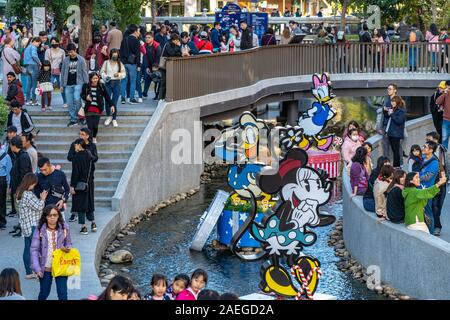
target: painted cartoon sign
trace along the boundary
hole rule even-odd
[[[241,116],[237,125],[223,132],[215,145],[216,156],[228,162],[228,185],[235,190],[233,201],[245,201],[251,204],[251,210],[231,240],[230,249],[242,260],[251,261],[267,259],[261,268],[261,279],[259,287],[264,292],[297,299],[311,299],[318,285],[321,274],[320,263],[316,258],[304,255],[302,251],[305,247],[313,245],[317,239],[314,228],[330,225],[336,221],[334,216],[321,213],[320,208],[330,200],[332,193],[332,182],[325,171],[309,167],[307,150],[312,147],[325,151],[332,146],[334,135],[321,136],[322,132],[335,113],[327,103],[334,97],[326,74],[313,76],[313,94],[317,100],[300,118],[296,127],[285,127],[280,130],[282,137],[280,144],[286,152],[276,165],[272,167],[270,162],[261,161],[261,141],[270,138],[269,130],[264,121],[256,119],[249,111]],[[247,233],[261,244],[262,250],[256,253],[243,255],[237,249],[240,242]],[[276,206],[273,201],[261,219],[257,209],[262,204],[267,205],[269,199],[279,199]],[[266,153],[272,149],[266,146]]]

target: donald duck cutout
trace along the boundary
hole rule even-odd
[[[264,197],[267,202],[272,197],[262,192],[256,181],[256,176],[266,164],[269,153],[268,148],[262,148],[261,143],[262,138],[267,138],[269,133],[269,129],[263,120],[257,120],[251,112],[244,112],[241,116],[237,125],[223,131],[221,136],[215,143],[215,156],[230,164],[228,171],[228,184],[236,193],[232,195],[233,202],[238,202],[237,196],[246,199],[250,199],[252,193],[258,198]]]
[[[327,124],[336,114],[328,103],[331,100],[335,97],[332,90],[327,74],[323,73],[320,78],[315,73],[312,78],[313,82],[312,94],[317,101],[312,104],[311,108],[301,115],[298,121],[298,126],[292,127],[288,126],[282,132],[283,137],[281,141],[283,146],[288,150],[296,146],[304,150],[308,150],[311,146],[315,145],[318,150],[327,151],[331,146],[334,140],[334,135],[330,135],[323,137],[319,136],[327,125]]]

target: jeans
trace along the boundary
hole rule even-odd
[[[136,86],[137,68],[135,64],[125,64],[126,73],[126,77],[121,81],[121,94],[122,100],[125,100],[126,96],[126,92],[127,84],[128,80],[130,83],[130,99],[134,99],[135,89],[136,91]]]
[[[450,121],[444,119],[442,123],[442,143],[444,147],[448,150],[449,141],[450,135]]]
[[[446,183],[440,187],[440,193],[433,198],[432,201],[432,205],[434,221],[434,227],[437,228],[442,228],[441,222],[440,218],[447,191],[446,187]]]
[[[415,71],[417,68],[417,58],[420,52],[419,53],[419,48],[412,46],[410,46],[408,51],[409,55],[409,68],[413,71]]]
[[[40,290],[38,298],[38,300],[46,300],[51,292],[51,288],[53,279],[51,272],[50,272],[45,271],[44,274],[42,278],[39,278],[40,286]],[[58,299],[61,300],[67,300],[67,281],[68,277],[64,277],[60,276],[62,277],[55,277],[55,279],[57,290]]]
[[[27,91],[28,85],[28,84],[31,80],[30,79],[30,75],[27,74],[27,73],[23,73],[20,75],[21,79],[22,87],[23,89],[26,101],[29,101],[30,99],[30,98]]]
[[[113,114],[112,115],[113,119],[115,120],[117,116],[117,103],[120,95],[121,87],[121,81],[119,80],[111,80],[105,84],[107,91],[108,95],[111,97],[112,103],[115,108],[115,110]],[[106,107],[106,114],[107,116],[111,116],[111,112],[110,108]]]
[[[59,89],[60,87],[61,89],[60,80],[60,75],[51,75],[51,81],[54,85],[56,83]],[[64,105],[65,103],[66,105],[66,98],[64,93],[61,93]]]
[[[402,155],[400,153],[401,148],[400,147],[400,138],[390,137],[389,136],[389,140],[393,154],[393,166],[396,167],[400,167],[401,163],[401,159]]]
[[[86,224],[86,219],[91,222],[95,221],[95,217],[94,212],[78,212],[78,222],[81,226],[82,225]]]
[[[431,222],[429,226],[428,227],[431,235],[432,234],[434,233],[435,224],[434,226],[434,218],[432,206],[433,202],[433,199],[430,199],[425,207],[425,215],[429,218]]]
[[[82,85],[70,85],[65,87],[64,91],[69,110],[70,117],[70,121],[73,123],[77,123],[78,121],[78,112],[81,106],[81,96],[80,98],[81,93]]]
[[[438,60],[439,58],[438,56],[438,52],[430,52],[431,58],[432,67],[432,71],[439,71],[439,64]]]
[[[140,71],[136,71],[136,90],[138,94],[138,97],[141,98],[143,97],[142,86],[142,68]],[[131,89],[130,92],[132,92]],[[134,97],[134,94],[133,95]]]
[[[31,263],[31,256],[30,251],[33,234],[35,230],[35,227],[32,227],[32,231],[30,236],[28,237],[24,237],[24,245],[23,258],[24,266],[26,271],[26,275],[28,275],[32,274]]]
[[[34,102],[36,99],[36,95],[35,90],[36,90],[39,73],[39,66],[34,64],[26,66],[26,72],[30,74],[30,80],[27,85],[26,93],[27,97],[32,99]]]
[[[375,202],[374,198],[365,198],[364,196],[363,201],[363,205],[365,210],[371,212],[375,212]]]

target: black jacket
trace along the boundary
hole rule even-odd
[[[159,63],[162,49],[160,45],[158,43],[158,45],[154,42],[151,46],[147,45],[145,46],[146,52],[146,56],[145,58],[147,63],[147,67],[151,69],[154,64],[158,65]]]
[[[431,96],[429,105],[430,107],[430,112],[432,115],[434,119],[434,117],[439,118],[443,118],[443,112],[438,112],[439,108],[440,107],[436,104],[436,100],[443,94],[438,91],[435,91],[433,95]]]
[[[388,193],[386,203],[387,215],[390,221],[396,223],[400,223],[404,221],[405,215],[405,201],[401,191],[403,190],[396,186]]]
[[[26,109],[22,109],[20,120],[23,132],[27,133],[31,132],[34,128],[35,127],[30,116],[29,115]],[[13,113],[12,111],[8,114],[7,127],[14,125],[12,123],[12,119]]]
[[[19,86],[21,91],[22,89],[22,87],[20,81],[17,79],[16,79],[8,85],[8,87],[6,99],[7,101],[11,101],[14,100],[19,93]]]
[[[113,106],[112,101],[110,97],[107,93],[107,92],[106,88],[104,84],[99,82],[97,88],[97,106],[102,114],[105,109],[105,104],[106,102],[106,107],[110,108]],[[82,87],[81,93],[81,97],[85,103],[84,109],[86,114],[88,113],[88,109],[90,105],[88,100],[87,102],[86,98],[90,93],[90,85],[89,83],[85,83]]]
[[[16,158],[13,165],[11,172],[11,189],[14,194],[15,192],[22,181],[23,177],[28,173],[32,173],[32,169],[31,162],[30,158],[27,152],[21,150],[16,154]]]
[[[140,41],[135,36],[131,35],[128,36],[123,38],[120,49],[120,54],[121,60],[123,64],[133,64],[137,65],[139,68],[140,64]],[[128,57],[132,55],[134,55],[135,59],[134,59],[133,63],[128,62]]]
[[[244,30],[242,30],[241,40],[240,49],[242,50],[251,49],[253,46],[253,34],[252,30],[248,27]]]
[[[175,44],[171,41],[169,42],[168,42],[164,49],[162,53],[162,56],[167,57],[181,57],[182,55],[181,48],[182,47]]]
[[[98,161],[98,154],[96,146],[97,145],[91,142],[87,145],[87,150],[89,150],[91,154],[93,163],[92,162],[92,166],[91,171],[92,171],[91,175],[93,176],[93,173],[95,169],[95,165],[94,163]],[[73,142],[70,147],[70,149],[67,156],[67,160],[71,162],[73,161],[74,157],[76,154],[75,147],[75,143]]]

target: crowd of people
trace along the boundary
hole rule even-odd
[[[90,295],[82,300],[179,300],[183,301],[198,300],[239,300],[239,296],[233,293],[226,293],[220,294],[215,290],[205,289],[208,282],[208,276],[207,272],[201,269],[195,269],[190,277],[186,274],[180,274],[176,275],[170,285],[166,276],[162,274],[156,273],[151,278],[149,292],[142,294],[129,278],[118,275],[112,278],[104,291],[97,295]],[[0,274],[0,300],[26,300],[22,292],[19,273],[14,268],[5,268]],[[60,216],[49,214],[47,218],[47,224],[43,223],[47,232],[50,227],[49,223],[54,222],[56,227],[60,226],[57,233],[56,247],[66,250],[71,248],[70,235],[65,238],[69,240],[64,240],[63,234],[68,231],[59,222]],[[57,292],[59,300],[67,300],[67,277],[55,277]],[[44,286],[41,286],[41,291],[39,295],[39,300],[47,298],[50,292],[52,281],[51,272],[43,271]],[[45,270],[48,260],[46,251],[44,257],[40,259],[33,256],[33,263],[36,263],[36,267]],[[33,246],[39,246],[35,242],[33,238]]]
[[[427,133],[421,145],[413,144],[409,151],[409,155],[404,153],[402,145],[407,136],[405,128],[406,116],[406,109],[404,101],[398,94],[397,84],[390,84],[387,91],[387,95],[377,120],[378,133],[383,135],[384,146],[390,145],[392,153],[392,160],[383,155],[378,158],[374,168],[371,159],[372,145],[365,140],[365,135],[356,122],[351,121],[346,128],[344,140],[341,150],[343,159],[350,174],[350,182],[352,190],[352,196],[362,196],[364,209],[370,212],[374,212],[380,220],[386,220],[396,223],[404,223],[409,229],[423,231],[439,237],[442,229],[441,218],[442,210],[447,191],[447,182],[450,176],[450,162],[448,152],[448,136],[444,124],[450,117],[450,107],[446,106],[445,100],[450,87],[450,82],[443,81],[439,85],[431,100],[430,108],[436,131]],[[407,161],[402,160],[407,157]]]

